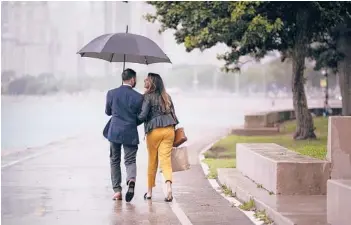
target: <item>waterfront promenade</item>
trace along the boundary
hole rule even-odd
[[[184,172],[174,173],[174,193],[175,201],[171,204],[163,202],[164,196],[161,189],[163,182],[161,175],[157,177],[157,185],[152,201],[144,201],[143,196],[146,189],[146,179],[147,157],[144,141],[140,145],[137,159],[138,167],[138,174],[136,192],[136,196],[129,205],[124,202],[115,202],[111,200],[112,194],[110,178],[108,142],[102,137],[101,130],[105,121],[99,122],[89,125],[90,129],[75,136],[58,141],[48,145],[17,151],[2,151],[2,223],[8,225],[17,224],[35,225],[104,224],[152,224],[200,224],[208,225],[217,224],[237,224],[244,225],[253,223],[242,213],[232,206],[213,189],[204,175],[198,160],[198,154],[206,146],[225,134],[227,130],[233,126],[238,125],[238,121],[243,121],[244,112],[267,110],[271,108],[269,101],[227,98],[223,97],[219,98],[192,98],[180,96],[172,96],[175,101],[178,113],[189,137],[188,148],[190,156],[191,170]],[[97,108],[96,112],[85,115],[87,123],[102,113],[104,97],[96,101],[90,98],[88,103],[92,108],[81,107],[85,113]],[[276,108],[285,108],[289,106],[290,102],[277,101]],[[65,103],[68,107],[76,105],[76,101],[72,102],[68,99],[59,101]],[[46,118],[42,117],[42,124],[46,119],[55,127],[56,122],[50,117]],[[34,130],[35,126],[32,131],[37,136],[41,135],[42,130]],[[140,126],[140,139],[143,140],[143,130]],[[49,115],[55,118],[59,118],[54,111]],[[8,118],[12,123],[17,121]],[[76,100],[82,104],[82,100]],[[24,107],[24,101],[20,104]],[[39,111],[34,109],[30,111]]]
[[[22,224],[30,225],[53,224],[61,225],[76,224],[154,224],[231,224],[235,221],[242,225],[252,224],[248,218],[235,208],[231,208],[229,203],[224,199],[212,188],[203,174],[201,167],[197,161],[199,150],[221,135],[224,131],[216,131],[217,135],[207,136],[206,141],[197,141],[189,142],[189,149],[192,166],[190,171],[174,174],[174,196],[176,201],[170,204],[163,201],[164,197],[162,190],[162,176],[157,177],[157,186],[152,201],[144,201],[143,196],[146,189],[146,170],[147,162],[145,157],[138,157],[138,173],[136,195],[131,203],[111,201],[112,193],[110,185],[108,149],[108,144],[102,137],[92,133],[73,138],[35,150],[23,157],[19,154],[10,154],[2,158],[2,223],[7,225]],[[146,151],[143,143],[141,143],[139,152]]]

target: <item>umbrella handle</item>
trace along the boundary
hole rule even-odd
[[[124,56],[123,67],[123,72],[125,69],[125,54]]]
[[[127,56],[124,55],[123,68],[123,72],[125,69],[125,62],[126,58],[125,57]],[[128,24],[126,27],[126,33],[128,33]]]
[[[123,66],[123,73],[125,69],[125,67],[126,55],[124,55]],[[128,24],[126,27],[126,33],[128,33]],[[122,83],[123,85],[123,80]]]

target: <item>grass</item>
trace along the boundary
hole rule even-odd
[[[292,135],[296,129],[296,125],[295,121],[289,121],[282,125],[282,133],[278,135],[268,136],[244,136],[230,135],[216,143],[210,150],[205,153],[205,158],[236,158],[236,143],[275,143],[297,152],[303,155],[305,155],[320,159],[325,159],[327,148],[328,124],[328,119],[323,117],[314,118],[314,124],[316,128],[315,132],[317,136],[317,140],[302,140],[296,141],[292,139]]]
[[[261,221],[265,224],[272,224],[273,222],[267,215],[265,211],[266,210],[259,211],[261,210],[257,210],[254,215],[257,219]]]
[[[232,197],[233,195],[232,190],[225,185],[222,185],[222,190],[224,194],[224,195]]]
[[[217,169],[220,168],[235,168],[236,163],[234,158],[226,159],[221,159],[207,158],[202,161],[205,163],[209,166],[210,171],[208,175],[208,178],[213,179],[217,178]]]
[[[245,211],[253,211],[257,210],[255,208],[255,206],[256,208],[255,203],[253,199],[251,199],[247,202],[245,202],[239,206],[239,208]]]
[[[314,124],[316,128],[315,132],[317,136],[317,140],[303,140],[295,141],[292,137],[296,127],[296,121],[290,121],[282,124],[281,134],[270,136],[244,136],[230,135],[215,143],[205,154],[205,158],[204,162],[209,165],[210,171],[208,178],[217,178],[217,168],[235,168],[236,164],[235,160],[236,158],[236,143],[275,143],[282,146],[299,153],[305,155],[320,159],[325,159],[327,148],[328,124],[328,119],[323,117],[318,117],[314,119]]]

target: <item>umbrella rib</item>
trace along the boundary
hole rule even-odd
[[[146,65],[148,65],[147,59],[146,56],[144,56]]]

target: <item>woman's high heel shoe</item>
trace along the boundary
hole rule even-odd
[[[167,197],[165,198],[165,202],[171,202],[173,201],[172,190],[172,182],[168,180],[167,182],[166,180],[167,188]]]
[[[147,196],[147,193],[145,193],[144,198],[146,200],[151,200],[152,197],[151,196]]]
[[[165,198],[165,202],[172,202],[173,200],[172,192],[170,191],[169,190],[167,197]]]

